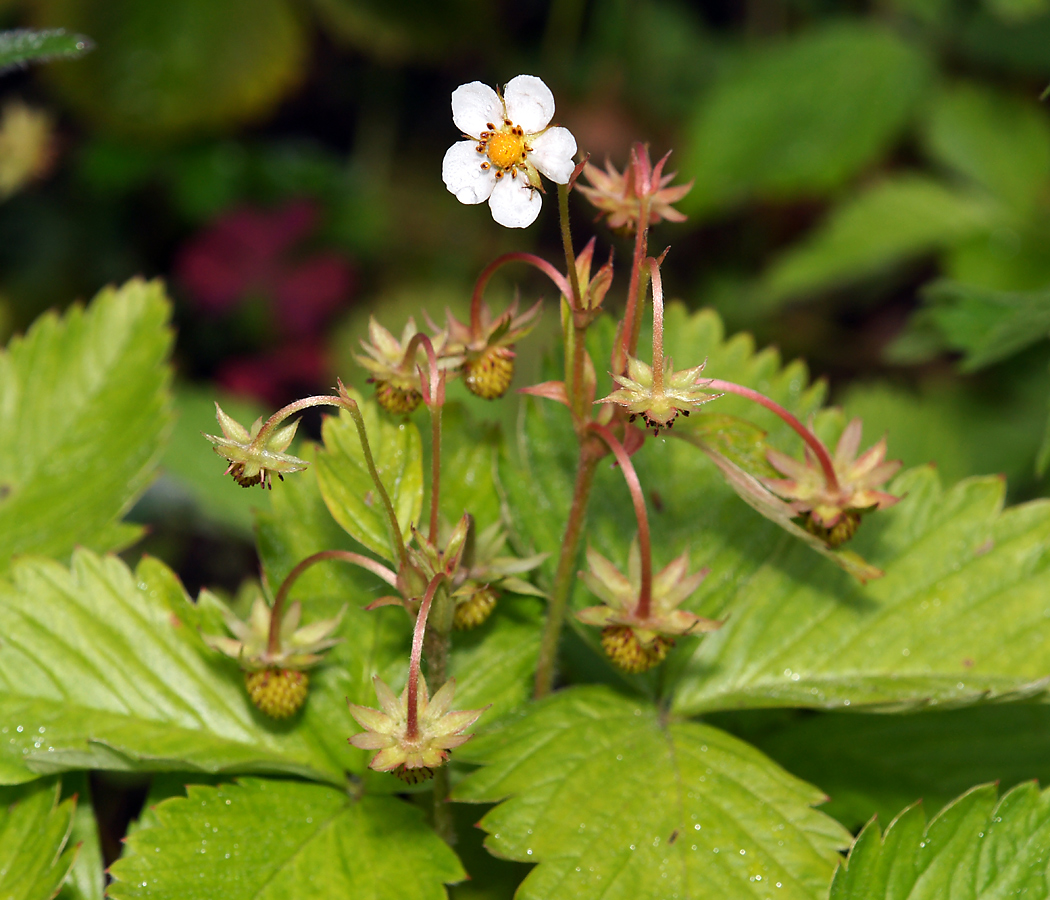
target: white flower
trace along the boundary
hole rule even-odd
[[[489,86],[476,81],[459,87],[452,94],[453,122],[470,139],[455,143],[445,154],[442,166],[442,176],[447,188],[464,204],[476,204],[488,200],[494,220],[505,227],[527,227],[537,218],[541,204],[541,173],[558,184],[567,184],[574,169],[572,158],[578,148],[573,135],[564,127],[549,125],[555,110],[554,95],[539,77],[520,74],[507,84],[502,97]]]

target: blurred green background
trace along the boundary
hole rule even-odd
[[[538,224],[523,232],[500,229],[483,207],[462,207],[440,182],[441,155],[458,136],[450,118],[449,93],[463,81],[501,84],[523,71],[543,77],[558,98],[557,117],[595,162],[624,165],[631,141],[643,140],[695,187],[680,206],[690,220],[653,229],[652,248],[672,245],[664,276],[671,293],[693,307],[714,306],[733,330],[748,329],[830,381],[833,399],[864,418],[868,441],[888,430],[890,454],[912,465],[935,460],[948,481],[987,471],[1007,474],[1012,500],[1042,495],[1050,370],[1050,119],[1040,96],[1050,79],[1050,0],[707,0],[514,0],[311,0],[0,0],[0,27],[62,27],[91,36],[97,49],[85,57],[3,74],[0,89],[0,341],[26,328],[38,314],[140,273],[165,277],[176,305],[179,417],[162,479],[134,513],[155,526],[148,548],[174,563],[190,586],[235,583],[252,565],[249,507],[261,498],[219,477],[222,465],[198,434],[215,428],[211,400],[222,396],[244,418],[342,379],[363,385],[351,355],[372,311],[397,334],[409,315],[466,305],[476,273],[498,252],[526,249],[560,260],[555,204],[549,196]],[[621,269],[610,302],[625,291],[630,242],[597,224],[600,259],[613,247]],[[552,292],[526,271],[494,282],[495,298]],[[522,345],[521,386],[557,323],[552,309],[544,329]],[[576,194],[570,207],[579,246],[590,236],[594,211]]]

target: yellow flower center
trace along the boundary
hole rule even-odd
[[[498,169],[507,169],[523,161],[525,153],[525,141],[522,129],[513,127],[509,130],[497,132],[490,136],[486,143],[487,156]]]

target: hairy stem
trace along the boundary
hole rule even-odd
[[[653,304],[653,332],[652,355],[653,390],[654,394],[662,393],[664,376],[663,333],[663,298],[662,281],[659,266],[656,260],[650,257],[646,261],[651,277]]]
[[[395,573],[377,561],[353,552],[340,550],[326,550],[314,554],[304,559],[291,570],[280,586],[276,595],[271,613],[267,652],[272,656],[278,652],[280,639],[280,626],[286,601],[292,587],[301,574],[313,565],[324,560],[335,559],[351,563],[375,574],[391,586],[396,588],[397,577]]]
[[[641,581],[637,615],[643,619],[649,617],[651,605],[652,568],[651,537],[644,495],[639,479],[628,454],[622,444],[607,427],[598,423],[593,423],[589,426],[607,444],[617,460],[630,492],[638,526],[639,545],[641,560]]]
[[[568,185],[559,184],[557,190],[558,194],[560,226],[563,247],[571,290],[571,294],[565,295],[572,300],[572,306],[575,311],[583,308],[582,300],[574,251],[572,242],[568,204]]]
[[[417,614],[413,635],[407,690],[407,706],[406,739],[415,740],[419,736],[418,721],[418,696],[420,672],[424,638],[428,617],[436,590],[446,577],[443,573],[439,573],[430,581]]]
[[[641,318],[639,306],[639,286],[643,261],[646,257],[649,225],[649,197],[643,195],[640,199],[640,210],[627,295],[627,303],[621,329],[620,338],[615,347],[612,362],[612,370],[614,374],[623,374],[626,370],[627,358],[636,354],[637,337]]]
[[[330,395],[319,395],[298,400],[282,408],[273,414],[262,426],[250,445],[250,449],[261,449],[274,430],[286,419],[297,412],[309,408],[319,406],[326,406],[345,407],[344,401],[339,397]]]
[[[342,402],[338,404],[349,412],[354,421],[357,428],[367,468],[387,514],[392,540],[400,565],[404,566],[407,562],[407,556],[401,531],[391,500],[381,480],[373,458],[363,417],[357,404],[352,398],[342,395],[345,390],[341,385],[341,398]]]
[[[803,439],[819,460],[829,488],[833,491],[840,490],[832,459],[825,445],[791,413],[771,399],[760,393],[749,388],[730,382],[712,378],[706,385],[714,390],[737,394],[761,405],[773,412],[787,424]]]
[[[584,440],[581,446],[573,497],[551,593],[539,654],[535,679],[534,696],[537,700],[547,695],[551,690],[554,678],[558,646],[573,582],[575,565],[589,496],[598,462],[604,454],[601,443],[593,440]]]
[[[534,254],[519,252],[511,252],[500,256],[483,269],[477,280],[473,291],[471,305],[471,327],[475,332],[481,329],[481,303],[485,287],[493,274],[504,265],[510,262],[525,262],[540,270],[549,277],[562,294],[568,297],[573,296],[571,284],[553,265]]]

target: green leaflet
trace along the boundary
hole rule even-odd
[[[456,787],[453,799],[469,802],[502,802],[482,819],[487,847],[496,855],[538,864],[515,894],[521,900],[565,897],[640,900],[710,896],[750,898],[767,893],[784,899],[821,897],[848,834],[830,818],[810,807],[822,800],[821,792],[789,775],[748,745],[711,726],[665,719],[654,706],[596,687],[568,689],[534,705],[527,715],[456,750],[459,758],[487,764]]]
[[[169,424],[168,370],[165,364],[172,337],[166,325],[170,311],[161,283],[133,279],[119,289],[107,288],[100,292],[87,310],[73,307],[62,317],[47,313],[0,355],[0,560],[0,574],[7,571],[13,554],[38,553],[65,559],[77,543],[103,550],[128,543],[138,531],[115,522],[149,483]]]
[[[934,159],[949,166],[992,192],[1021,215],[1027,215],[1038,202],[1039,190],[1050,175],[1050,130],[1035,98],[1026,102],[1019,97],[975,84],[960,83],[940,92],[935,98],[929,117],[924,120],[923,138],[927,150]]]
[[[683,178],[696,178],[695,186],[682,205],[689,213],[704,213],[753,197],[786,197],[828,193],[886,151],[904,127],[928,83],[928,65],[920,52],[888,30],[868,23],[842,22],[811,29],[791,40],[761,47],[730,68],[700,103],[682,168]]]
[[[50,900],[56,895],[72,866],[77,853],[76,847],[67,845],[73,823],[75,800],[71,798],[59,804],[60,785],[56,779],[41,779],[26,789],[0,791],[0,895],[6,900]]]
[[[868,824],[852,846],[848,861],[837,870],[831,886],[830,900],[898,900],[961,897],[983,900],[1019,895],[1038,900],[1050,897],[1046,858],[1050,852],[1050,795],[1028,782],[1009,791],[996,803],[996,785],[977,786],[948,805],[927,825],[921,804],[905,809],[881,835],[876,821]]]
[[[832,714],[808,717],[756,740],[757,746],[790,771],[822,788],[832,798],[824,810],[854,830],[877,813],[882,821],[889,822],[900,809],[922,798],[928,808],[938,808],[974,784],[996,781],[1005,789],[1032,778],[1050,782],[1050,705],[1034,704],[991,704],[956,710],[941,710],[903,715]]]
[[[70,0],[46,0],[33,6],[34,24],[73,28],[91,35],[105,51],[91,55],[82,65],[48,70],[67,101],[97,127],[137,137],[161,138],[215,130],[264,115],[298,79],[305,53],[304,28],[286,0],[231,0],[219,4],[201,0],[187,0],[178,4],[158,4],[148,0],[109,0],[101,5]]]
[[[999,478],[970,479],[945,492],[933,470],[919,469],[903,474],[891,486],[891,492],[906,496],[897,506],[871,517],[854,539],[863,555],[885,571],[885,577],[861,587],[830,575],[816,557],[795,546],[771,558],[728,606],[728,623],[696,646],[675,687],[674,708],[692,715],[706,709],[779,706],[908,708],[932,704],[968,705],[986,697],[1022,696],[1042,691],[1050,665],[1050,623],[1045,614],[1046,543],[1050,538],[1050,503],[1036,502],[1001,511],[1004,488]]]
[[[392,542],[388,516],[369,474],[356,426],[348,413],[342,411],[338,417],[326,418],[323,428],[324,449],[318,453],[315,467],[319,486],[333,518],[354,538],[374,553],[396,563],[398,555]],[[377,470],[393,505],[403,536],[407,538],[412,525],[420,523],[423,495],[422,447],[419,431],[412,421],[393,422],[379,410],[375,402],[363,403],[359,396],[351,392],[359,404]]]
[[[872,185],[834,209],[822,225],[771,263],[756,287],[756,308],[766,312],[787,302],[874,275],[888,268],[927,253],[944,249],[990,230],[999,215],[997,205],[982,195],[951,188],[920,175],[899,175]]]
[[[0,73],[29,62],[38,62],[62,58],[75,58],[93,49],[94,45],[91,40],[83,35],[67,33],[63,28],[44,30],[19,29],[8,31],[0,31]]]
[[[283,900],[302,897],[324,900],[445,900],[444,885],[466,877],[454,853],[424,823],[421,811],[396,798],[365,796],[357,799],[329,786],[246,778],[233,785],[210,787],[190,784],[187,797],[165,800],[154,809],[155,824],[139,829],[128,839],[124,856],[111,868],[115,881],[108,894],[117,900],[144,897],[177,900]]]
[[[292,729],[272,723],[250,705],[238,665],[205,647],[195,627],[200,614],[172,573],[156,560],[144,560],[134,574],[119,560],[76,551],[70,570],[50,560],[21,558],[12,569],[10,584],[0,584],[0,709],[0,782],[25,782],[44,772],[88,768],[161,771],[246,772],[284,772],[342,783],[343,763],[328,752],[326,740],[308,725]]]
[[[1012,356],[1034,343],[1050,336],[1050,295],[1047,291],[1019,292],[999,291],[951,282],[937,282],[924,292],[929,308],[926,314],[945,336],[950,347],[965,352],[961,367],[963,371],[973,371]]]

